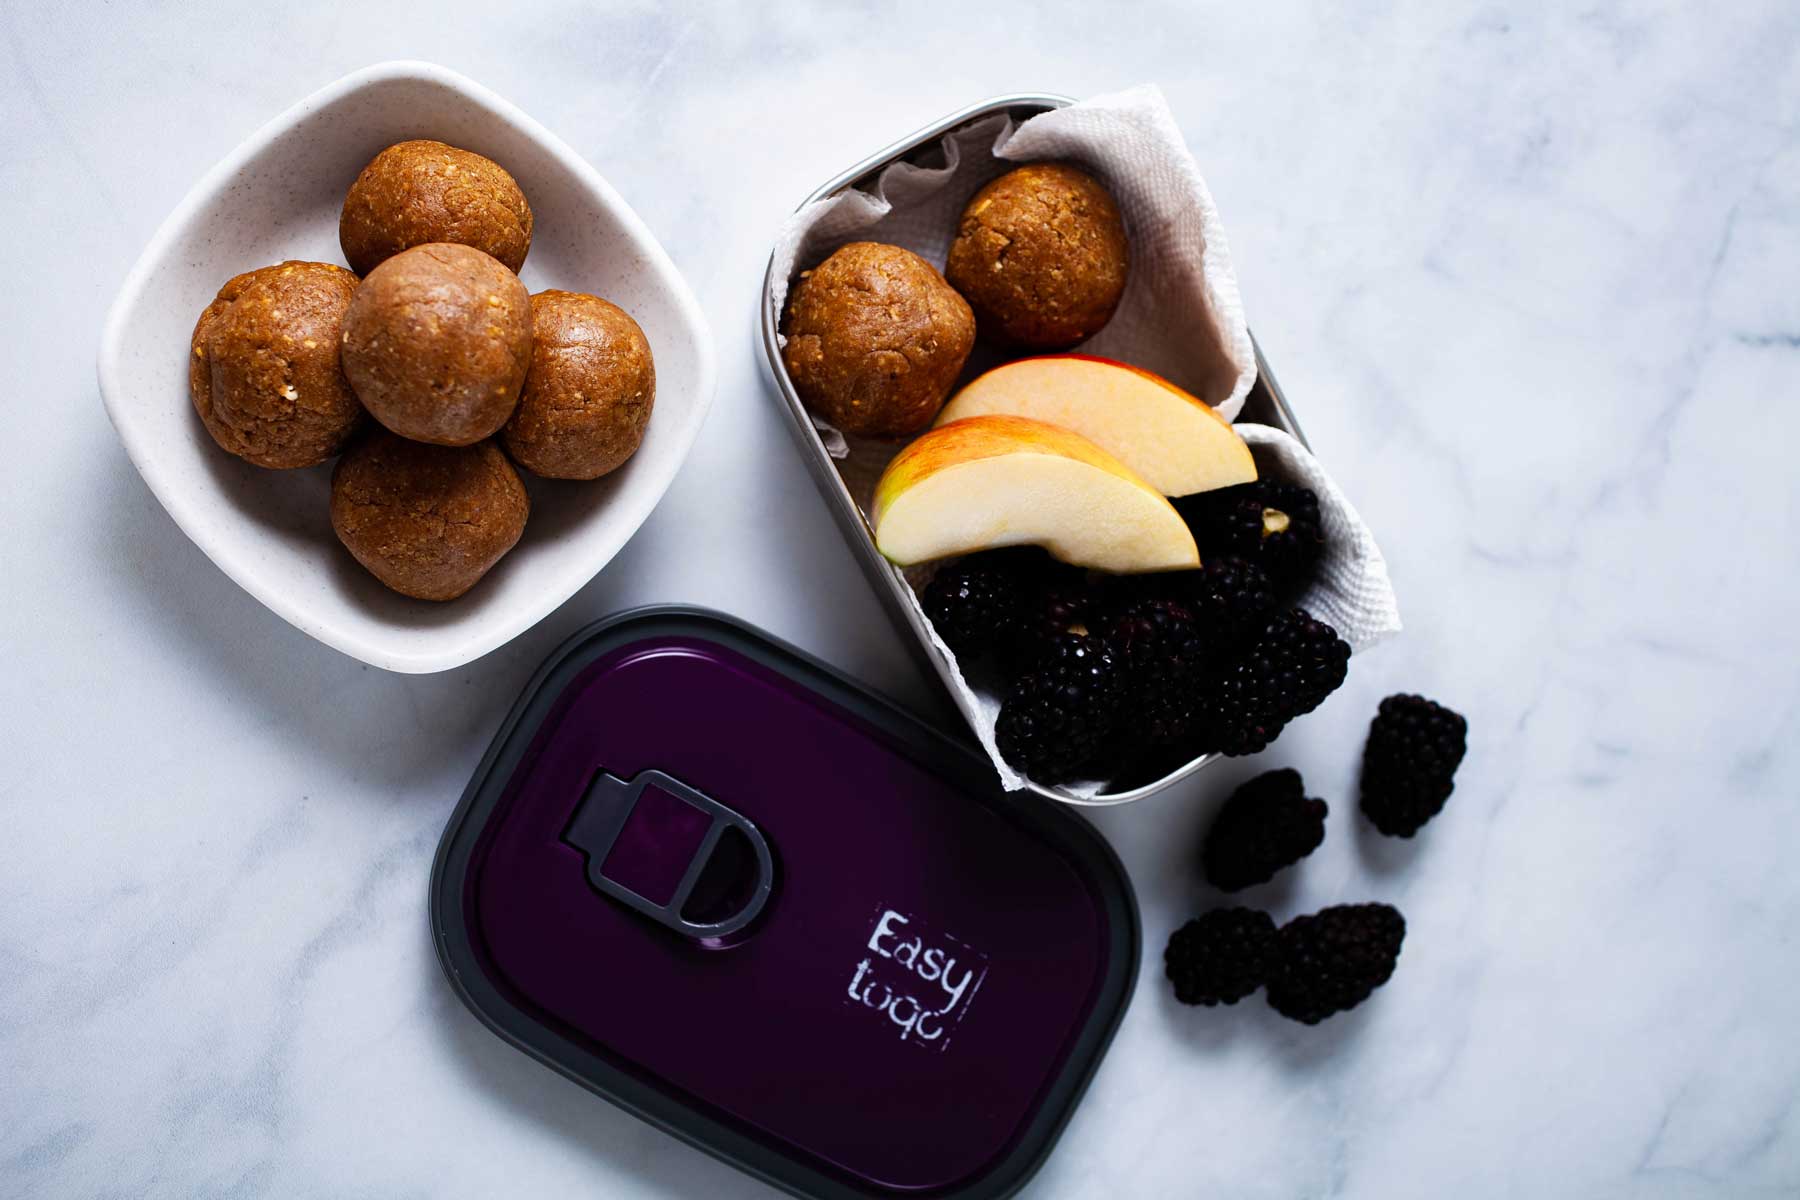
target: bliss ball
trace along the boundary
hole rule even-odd
[[[1036,163],[1008,172],[977,191],[965,208],[948,255],[946,278],[968,300],[984,336],[1016,346],[1041,350],[1068,348],[1097,333],[1109,321],[1123,294],[1129,267],[1129,247],[1120,213],[1110,192],[1090,174],[1063,163]]]
[[[358,283],[355,276],[344,268],[324,263],[290,261],[234,276],[200,315],[192,336],[189,375],[191,399],[203,424],[219,447],[256,465],[271,468],[299,468],[318,464],[336,456],[364,421],[364,413],[340,366],[338,348],[343,321]]]
[[[444,447],[411,441],[377,428],[353,444],[335,466],[329,507],[333,529],[346,549],[386,586],[409,597],[437,601],[453,600],[468,591],[519,541],[529,512],[529,498],[514,468],[491,440],[464,447]]]
[[[364,168],[348,192],[340,216],[340,242],[347,261],[359,275],[366,275],[388,258],[412,247],[435,242],[459,243],[484,251],[516,273],[522,267],[531,246],[533,215],[521,189],[510,174],[489,158],[436,141],[414,139],[387,147]]]
[[[927,428],[939,412],[973,345],[976,325],[969,306],[927,261],[898,246],[859,241],[840,248],[817,267],[803,273],[790,298],[785,321],[783,359],[799,395],[811,411],[847,434],[900,438]]]
[[[592,295],[551,290],[531,296],[533,339],[531,363],[518,405],[500,434],[506,450],[516,463],[542,477],[579,480],[597,479],[619,467],[639,448],[654,405],[655,369],[649,344],[637,322],[619,307]]]
[[[470,445],[496,433],[512,414],[531,359],[532,335],[530,296],[518,277],[491,256],[461,244],[433,243],[411,248],[383,262],[358,286],[342,324],[343,371],[365,407],[383,426],[409,439],[451,446]]]

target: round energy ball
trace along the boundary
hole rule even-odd
[[[810,410],[848,434],[884,437],[903,437],[928,427],[946,399],[974,343],[975,323],[969,306],[928,262],[903,248],[879,243],[857,242],[842,247],[815,268],[802,274],[789,301],[784,328],[783,360],[799,394]]]
[[[516,273],[522,266],[531,245],[533,212],[513,177],[490,159],[437,141],[417,140],[398,143],[382,151],[361,172],[347,194],[340,216],[340,242],[347,261],[359,275],[366,275],[387,258],[412,247],[434,242],[454,242],[483,250]]]
[[[342,323],[358,281],[345,268],[323,263],[290,261],[232,277],[200,316],[192,336],[189,363],[190,396],[202,423],[221,448],[254,464],[271,468],[298,468],[322,463],[338,453],[364,420],[364,413],[341,368],[337,351]]]
[[[435,446],[408,440],[377,428],[353,444],[336,465],[332,480],[330,507],[332,527],[345,548],[386,586],[406,596],[443,602],[464,594],[518,542],[528,517],[530,500],[516,472],[496,445],[490,441],[464,447]]]
[[[620,467],[640,445],[654,405],[655,370],[649,344],[638,324],[621,308],[593,295],[550,290],[531,296],[533,343],[531,363],[517,407],[501,432],[501,440],[514,462],[542,477],[583,480],[598,478]]]
[[[516,275],[486,253],[460,244],[433,243],[411,248],[381,264],[358,286],[342,324],[343,371],[363,404],[381,424],[406,438],[443,445],[469,445],[493,434],[511,417],[530,362],[532,342],[530,296]]]
[[[1117,205],[1105,187],[1087,173],[1063,163],[1035,163],[1012,170],[977,191],[964,210],[947,259],[946,278],[969,301],[984,336],[1030,349],[1056,349],[1070,347],[1099,331],[1111,317],[1123,293],[1129,268],[1129,246]]]

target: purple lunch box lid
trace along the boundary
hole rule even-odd
[[[981,755],[810,658],[728,618],[691,608],[631,612],[589,627],[550,657],[504,723],[446,831],[432,876],[432,922],[442,964],[462,998],[499,1035],[618,1104],[764,1179],[804,1196],[1003,1196],[1019,1188],[1049,1152],[1127,1005],[1141,950],[1135,902],[1115,855],[1089,825],[1054,804],[1001,792]]]

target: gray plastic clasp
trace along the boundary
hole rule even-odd
[[[765,837],[748,818],[661,770],[644,770],[627,782],[604,771],[597,773],[577,807],[561,840],[585,852],[587,878],[595,888],[663,925],[694,939],[718,939],[742,930],[760,913],[773,891],[774,861]],[[711,821],[667,903],[657,903],[605,874],[604,863],[644,793],[652,787],[711,816]],[[744,837],[754,852],[757,875],[742,906],[725,918],[710,922],[693,921],[682,913],[725,831],[733,829]]]

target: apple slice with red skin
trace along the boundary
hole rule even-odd
[[[974,416],[1011,415],[1043,421],[1079,433],[1114,456],[1167,496],[1181,496],[1253,481],[1258,474],[1250,450],[1231,425],[1208,404],[1154,374],[1115,360],[1086,355],[1070,354],[1025,358],[991,369],[969,383],[946,404],[938,418],[939,425]]]
[[[914,440],[892,460],[876,485],[871,517],[877,546],[886,557],[902,566],[1003,546],[1037,543],[1063,562],[1109,572],[1125,574],[1195,568],[1200,561],[1192,534],[1163,494],[1093,442],[1059,426],[1015,416],[989,414],[941,425]]]

